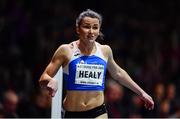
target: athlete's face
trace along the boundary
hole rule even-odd
[[[98,36],[100,31],[100,27],[99,20],[97,18],[85,17],[84,17],[81,22],[79,26],[77,28],[77,33],[79,34],[80,40],[82,40],[88,42],[94,42]]]

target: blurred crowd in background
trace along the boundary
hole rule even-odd
[[[139,118],[152,117],[180,117],[180,88],[180,14],[177,12],[180,11],[180,0],[147,1],[139,0],[90,0],[92,1],[71,0],[0,0],[0,117],[15,117],[19,118],[24,117],[51,117],[51,98],[46,90],[39,89],[38,81],[40,76],[44,69],[50,61],[53,54],[59,45],[70,42],[78,38],[75,32],[75,20],[79,13],[89,8],[98,12],[103,16],[102,32],[104,33],[104,41],[98,41],[104,44],[108,44],[112,48],[116,62],[124,69],[125,69],[136,83],[152,96],[155,102],[155,109],[151,111],[146,110],[141,99],[134,93],[128,89],[120,85],[107,74],[105,96],[105,101],[107,106],[109,117],[135,117]]]

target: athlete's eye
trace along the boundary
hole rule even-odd
[[[86,25],[82,25],[83,28],[90,29],[91,27],[92,26]]]
[[[94,26],[93,29],[97,30],[98,28],[98,26]]]

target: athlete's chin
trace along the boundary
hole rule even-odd
[[[87,40],[91,43],[94,43],[95,41],[95,39],[89,39]]]
[[[89,40],[90,43],[94,43],[96,41],[94,40]]]

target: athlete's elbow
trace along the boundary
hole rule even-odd
[[[112,76],[115,80],[121,78],[122,76],[120,72],[116,72],[112,74]]]
[[[113,78],[114,76],[114,79],[118,79],[116,80],[122,79],[126,76],[124,75],[128,73],[124,70],[122,69],[118,71],[114,74]]]
[[[41,84],[41,83],[44,79],[43,80],[43,75],[41,75],[41,77],[39,79],[39,84]]]
[[[40,76],[39,81],[39,83],[43,81],[45,78],[45,73],[44,73]]]

